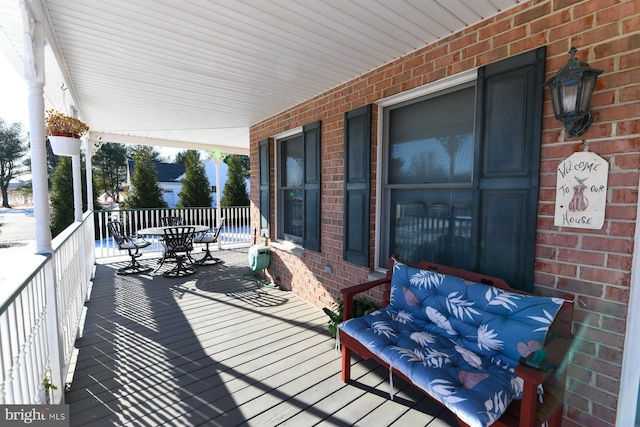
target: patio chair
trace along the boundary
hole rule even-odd
[[[164,238],[163,242],[165,249],[158,269],[161,267],[166,259],[171,258],[175,260],[176,264],[172,269],[163,273],[163,277],[183,277],[195,273],[196,269],[195,263],[190,254],[193,249],[194,232],[195,228],[191,226],[178,226],[174,227],[168,227],[164,229]]]
[[[131,260],[129,264],[121,269],[117,270],[117,274],[122,275],[135,274],[149,271],[153,268],[140,264],[136,259],[142,255],[141,250],[152,243],[142,238],[133,237],[125,234],[123,224],[118,221],[111,221],[107,223],[108,231],[117,243],[120,250],[127,250]]]
[[[179,226],[184,225],[184,221],[182,217],[176,216],[166,216],[168,217],[164,217],[160,218],[161,227],[162,226]]]
[[[202,265],[209,261],[214,261],[208,265],[216,264],[222,262],[222,260],[213,256],[209,248],[209,244],[217,243],[221,232],[222,227],[224,226],[225,219],[223,216],[214,232],[208,231],[204,233],[200,233],[195,237],[194,242],[197,243],[204,243],[207,248],[202,250],[205,251],[205,255],[201,259],[197,260],[197,265]]]
[[[166,216],[168,217],[164,217],[160,218],[160,220],[161,226],[165,227],[170,226],[180,226],[184,225],[184,221],[182,217],[178,216]],[[160,243],[163,243],[165,237],[161,236],[159,238]],[[169,259],[165,259],[163,260],[159,260],[159,263],[163,262],[168,260]]]

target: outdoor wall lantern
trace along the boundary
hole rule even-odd
[[[549,87],[555,118],[562,121],[569,137],[576,137],[585,133],[593,122],[593,114],[588,110],[597,77],[603,71],[590,68],[586,62],[579,61],[575,57],[577,50],[573,47],[569,50],[570,58],[557,74],[548,80],[544,85]]]

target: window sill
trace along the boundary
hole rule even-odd
[[[386,277],[386,271],[387,270],[383,271],[375,270],[377,271],[373,271],[368,274],[368,281],[372,281],[382,279]]]
[[[304,248],[300,245],[290,241],[278,240],[276,241],[272,241],[270,245],[274,248],[278,250],[290,253],[298,257],[302,257],[304,253]]]

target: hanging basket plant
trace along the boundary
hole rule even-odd
[[[80,137],[87,133],[89,129],[87,125],[78,119],[66,115],[60,112],[53,110],[48,110],[45,119],[45,130],[49,138],[53,152],[57,155],[63,155],[70,156],[79,154],[81,142]]]

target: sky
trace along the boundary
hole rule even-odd
[[[0,51],[0,116],[5,122],[10,124],[16,122],[21,122],[25,131],[28,127],[28,107],[27,98],[28,94],[27,89],[26,82],[18,73]]]

